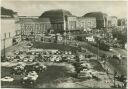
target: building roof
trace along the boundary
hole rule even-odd
[[[3,8],[5,7],[1,7],[1,18],[14,18],[16,16],[13,16],[17,14],[17,12],[12,11],[14,10]]]
[[[73,16],[72,15],[69,11],[61,9],[52,9],[54,10],[49,10],[44,12],[39,18],[46,17],[61,17],[65,15],[69,16]]]
[[[30,22],[39,22],[50,23],[50,22],[49,18],[19,18],[19,22],[21,23]]]
[[[114,19],[118,20],[116,19],[119,19],[115,16],[109,16],[108,19],[108,21],[110,21]]]
[[[115,16],[110,16],[110,18],[116,18],[117,20],[117,17]]]
[[[107,14],[100,12],[92,12],[88,13],[82,16],[85,17],[96,17],[97,20],[101,20],[105,17],[107,17]]]
[[[79,21],[79,19],[96,19],[96,17],[77,17]]]
[[[17,16],[20,18],[39,18],[39,16]]]
[[[44,18],[42,17],[49,18],[50,18],[51,22],[63,21],[65,16],[73,16],[69,11],[61,9],[52,9],[54,10],[50,10],[46,11],[43,13],[42,14],[39,18]]]
[[[15,18],[8,15],[1,15],[1,19],[11,19],[15,20]]]

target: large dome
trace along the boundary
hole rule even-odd
[[[64,20],[64,17],[67,16],[72,16],[72,15],[69,11],[61,9],[56,9],[52,10],[46,11],[43,13],[42,14],[39,18],[50,18],[51,21],[58,20]]]
[[[82,16],[85,17],[94,17],[98,20],[103,20],[105,16],[106,18],[107,16],[107,14],[100,12],[92,12],[88,13]]]
[[[96,22],[97,26],[95,27],[100,28],[102,28],[107,26],[107,14],[100,12],[92,12],[88,13],[82,16],[85,17],[95,17],[96,18]]]

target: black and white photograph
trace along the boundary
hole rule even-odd
[[[76,0],[72,1],[60,1],[56,0],[52,1],[36,0],[1,0],[1,20],[0,18],[1,26],[1,30],[0,34],[1,38],[1,63],[0,61],[1,75],[0,80],[1,84],[1,88],[117,88],[121,88],[126,89],[128,81],[127,78],[127,50],[128,46],[127,41],[127,21],[128,13],[127,6],[128,2],[122,0],[116,1],[111,0],[107,1],[108,0],[80,1]]]

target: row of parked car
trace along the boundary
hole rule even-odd
[[[36,81],[38,77],[38,73],[43,72],[47,69],[47,66],[43,65],[45,64],[37,63],[38,62],[31,64],[26,64],[22,62],[18,64],[11,67],[11,74],[14,75],[20,75],[24,76],[21,80],[22,83],[25,84],[30,84],[28,83],[33,84],[35,81],[36,83]],[[6,77],[1,78],[1,81],[8,82],[13,82],[14,80],[14,78],[8,76],[4,76]]]
[[[42,64],[37,62],[30,64],[27,65],[22,62],[20,64],[16,64],[18,65],[12,67],[12,74],[18,75],[25,74],[31,71],[36,71],[37,73],[42,72],[48,68],[46,66]]]
[[[46,50],[40,49],[42,50],[38,49],[31,49],[33,50],[29,50],[25,51],[21,50],[14,52],[14,55],[12,56],[7,56],[5,60],[5,61],[16,62],[34,62],[38,61],[42,62],[43,61],[60,62],[68,60],[72,60],[74,57],[74,56],[71,51],[67,51],[53,50]]]

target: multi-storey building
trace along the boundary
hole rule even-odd
[[[107,19],[108,18],[107,14],[100,12],[91,12],[86,14],[82,17],[95,17],[96,19],[96,28],[100,29],[103,28],[107,27],[107,22],[108,24]]]
[[[96,18],[94,17],[82,17],[78,18],[70,13],[70,12],[65,10],[59,9],[57,10],[50,10],[43,13],[39,18],[44,18],[42,17],[48,18],[50,19],[52,27],[55,33],[62,33],[66,31],[76,31],[81,29],[81,27],[84,28],[96,28]],[[83,27],[82,25],[83,23]]]
[[[68,17],[67,18],[67,30],[72,31],[78,30],[77,24],[78,25],[77,21],[77,17],[75,16],[70,16]]]
[[[15,25],[15,18],[7,15],[3,16],[5,15],[1,15],[1,50],[2,50],[13,45],[13,38],[15,35],[16,30]]]
[[[96,28],[96,18],[94,17],[78,17],[78,27],[81,29],[91,28],[90,29]]]
[[[108,27],[112,27],[117,26],[117,17],[115,16],[111,16],[109,17],[108,18]]]
[[[15,38],[14,38],[16,33],[15,22],[16,22],[18,18],[16,17],[18,17],[17,12],[12,11],[14,10],[7,9],[3,7],[1,7],[1,34],[0,32],[1,38],[1,53],[3,56],[3,52],[5,57],[5,49],[11,46],[15,43],[16,43]]]
[[[68,27],[67,28],[68,24],[68,18],[69,16],[73,16],[69,11],[60,9],[56,9],[58,10],[52,10],[46,11],[38,18],[49,18],[51,22],[52,27],[55,33],[64,33],[62,32],[67,31]]]
[[[19,22],[18,23],[20,26],[21,35],[22,39],[27,38],[29,38],[32,34],[34,36],[38,34],[42,34],[47,33],[47,30],[48,32],[51,27],[51,24],[48,18],[40,18],[42,19],[34,18],[19,18]]]
[[[122,19],[118,19],[118,26],[127,26],[127,19],[125,18],[120,18]]]

